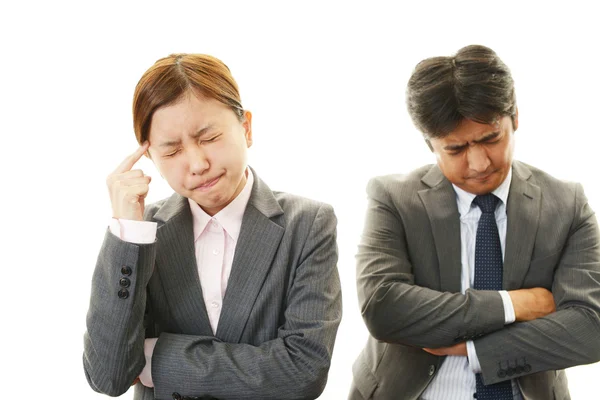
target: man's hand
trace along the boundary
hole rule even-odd
[[[423,350],[431,354],[439,356],[445,356],[449,355],[456,356],[468,356],[467,351],[466,342],[462,342],[455,345],[448,347],[444,347],[435,349],[427,348],[423,348]]]
[[[528,321],[543,317],[556,311],[554,299],[551,292],[544,288],[536,287],[538,288],[523,289],[508,291],[514,307],[516,321]]]
[[[110,196],[114,218],[142,221],[144,210],[144,201],[149,189],[149,184],[151,180],[151,176],[145,176],[141,170],[131,170],[134,164],[139,160],[149,147],[149,143],[145,142],[132,154],[125,159],[107,178],[107,184]]]

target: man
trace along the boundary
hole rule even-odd
[[[133,110],[135,133],[140,147],[120,164],[107,180],[114,218],[100,251],[93,279],[84,345],[84,371],[92,389],[116,397],[135,385],[134,399],[315,399],[324,389],[342,309],[340,284],[337,270],[336,219],[331,206],[282,192],[273,192],[247,164],[247,150],[252,144],[251,113],[242,108],[237,86],[228,68],[218,59],[205,55],[175,54],[157,61],[142,77],[135,90]],[[131,168],[146,153],[175,192],[170,198],[145,206],[150,180],[142,171]]]
[[[596,219],[579,184],[562,182],[539,170],[513,159],[514,135],[519,123],[513,81],[508,68],[490,48],[468,45],[452,57],[433,57],[418,64],[408,83],[407,104],[411,117],[438,161],[407,174],[375,178],[368,183],[369,206],[357,257],[357,284],[361,311],[371,335],[353,367],[354,380],[349,397],[353,399],[570,399],[564,368],[600,360],[600,242]]]

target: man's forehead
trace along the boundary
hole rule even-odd
[[[483,124],[471,120],[465,119],[458,125],[456,129],[451,132],[447,135],[439,140],[444,143],[463,142],[477,140],[497,132],[501,132],[508,127],[507,122],[507,118],[510,125],[510,117],[503,118],[499,118],[489,124]]]

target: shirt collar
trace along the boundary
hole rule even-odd
[[[199,237],[212,219],[216,219],[219,223],[236,243],[239,236],[243,215],[250,198],[251,193],[254,181],[254,177],[250,168],[246,168],[247,180],[245,185],[241,192],[236,197],[233,201],[212,217],[205,212],[198,204],[191,199],[188,199],[193,217],[194,241],[198,240]]]
[[[456,194],[459,213],[462,216],[466,215],[469,211],[471,209],[472,203],[476,195],[468,192],[464,190],[453,184],[452,185]],[[511,167],[505,179],[492,193],[498,197],[501,200],[502,204],[506,205],[512,178],[512,167]]]

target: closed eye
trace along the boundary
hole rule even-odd
[[[489,140],[481,143],[488,144],[495,144],[500,142],[502,140],[498,138],[495,138],[495,140]]]
[[[178,153],[179,153],[180,150],[178,149],[170,153],[164,155],[164,157],[172,157]]]
[[[219,134],[217,135],[216,135],[210,138],[201,140],[200,143],[209,143],[214,141],[221,135]]]
[[[458,155],[463,152],[463,151],[469,145],[466,145],[462,146],[458,146],[450,148],[447,149],[447,153],[450,155],[455,156],[453,155]]]

